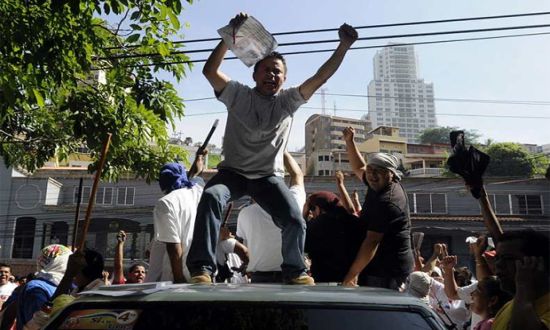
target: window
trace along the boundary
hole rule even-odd
[[[82,197],[81,202],[82,204],[86,204],[90,201],[89,200],[91,193],[91,187],[89,186],[83,186],[82,189]],[[75,204],[79,203],[78,202],[78,197],[79,187],[75,187],[74,189],[73,202]]]
[[[443,214],[447,214],[447,201],[446,194],[442,193],[408,193],[409,201],[409,208],[411,213]]]
[[[514,214],[543,214],[542,209],[542,197],[539,195],[512,195],[512,210]]]
[[[328,330],[347,329],[430,329],[443,328],[440,322],[436,320],[421,307],[392,304],[368,306],[327,302],[322,301],[317,304],[274,302],[258,302],[236,301],[230,304],[214,301],[203,302],[177,301],[157,301],[142,303],[136,299],[135,301],[113,301],[110,305],[106,302],[91,304],[87,302],[68,306],[46,329],[61,329],[82,328],[83,321],[99,310],[117,320],[127,320],[130,312],[133,320],[128,328],[141,329],[215,329],[220,328],[220,320],[224,320],[224,327],[231,329],[259,329],[268,324],[275,329],[324,329]]]
[[[113,187],[101,187],[97,189],[95,203],[98,205],[113,205]],[[88,204],[90,199],[92,186],[83,186],[82,193],[82,197],[81,204]],[[73,202],[74,204],[78,203],[78,187],[74,188]]]
[[[536,215],[543,215],[543,201],[541,195],[511,194],[489,194],[489,199],[496,214],[509,214]]]
[[[134,205],[135,188],[133,187],[119,187],[117,190],[117,205]]]
[[[12,255],[12,258],[24,258],[29,259],[33,257],[33,249],[34,245],[35,233],[36,219],[31,217],[23,217],[17,219],[16,222],[14,239]]]
[[[96,194],[96,204],[107,205],[112,205],[113,201],[113,188],[111,187],[102,187],[104,188],[99,188]]]

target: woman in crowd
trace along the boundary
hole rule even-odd
[[[504,304],[512,298],[509,294],[502,290],[500,286],[500,281],[494,276],[490,276],[480,281],[479,280],[476,290],[471,294],[472,298],[472,303],[470,306],[471,311],[481,316],[482,320],[475,326],[473,330],[490,330],[492,327],[494,317]]]

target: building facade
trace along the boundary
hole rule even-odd
[[[313,175],[327,176],[334,175],[335,168],[333,163],[337,159],[336,155],[345,154],[346,147],[342,131],[347,127],[353,127],[355,130],[355,142],[360,143],[365,141],[367,132],[371,130],[370,122],[366,120],[316,114],[309,117],[305,125],[305,135],[306,175]]]
[[[400,127],[400,136],[405,138],[411,143],[419,143],[418,137],[420,132],[427,128],[437,127],[435,112],[434,93],[433,83],[427,83],[417,76],[417,60],[413,45],[397,45],[392,47],[388,47],[378,51],[373,59],[374,73],[374,79],[368,84],[368,117],[372,123],[373,127],[384,126]]]
[[[27,263],[32,267],[41,248],[52,243],[72,245],[79,183],[83,178],[83,197],[79,220],[83,220],[90,194],[93,177],[81,168],[39,170],[33,176],[15,175],[4,168],[0,178],[2,183],[0,225],[0,259],[13,264]],[[468,257],[466,237],[485,231],[477,201],[465,189],[462,179],[405,177],[402,182],[408,194],[413,230],[425,233],[423,255],[428,257],[431,252],[432,243],[443,242],[449,245],[451,253],[457,254],[465,261]],[[113,183],[101,183],[97,192],[89,230],[86,240],[87,246],[95,249],[104,255],[109,263],[113,259],[117,231],[124,230],[129,234],[125,247],[125,258],[137,260],[146,259],[146,250],[154,232],[152,211],[156,202],[162,195],[156,183],[148,184],[143,180],[130,176]],[[550,230],[550,186],[545,179],[502,180],[498,179],[486,179],[486,186],[495,211],[501,221],[505,231],[520,229]],[[307,176],[305,180],[307,193],[324,190],[336,191],[334,177],[318,176]],[[366,192],[366,186],[353,176],[346,176],[347,191],[357,190],[362,201]],[[245,198],[235,203],[229,222],[230,228],[235,228],[238,211],[242,205],[249,201]],[[206,172],[205,179],[210,179],[215,172]]]

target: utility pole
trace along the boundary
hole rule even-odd
[[[326,115],[325,105],[326,101],[326,91],[328,91],[328,89],[324,87],[320,89],[321,98],[322,108],[322,115]]]

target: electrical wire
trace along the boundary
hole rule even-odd
[[[550,27],[550,24],[543,24],[539,25],[532,25],[514,26],[491,28],[474,29],[464,30],[454,30],[446,31],[426,32],[405,34],[389,35],[362,37],[357,39],[357,41],[404,38],[421,37],[441,35],[477,33],[513,30],[522,29],[531,29],[546,28]],[[156,57],[163,56],[159,53],[141,53],[139,54],[127,54],[99,57],[98,60],[107,60],[127,58]],[[305,45],[315,44],[334,43],[339,42],[339,39],[329,39],[325,40],[315,40],[280,43],[279,42],[278,47]],[[171,52],[171,55],[182,54],[186,54],[206,52],[210,52],[214,49],[208,48],[209,49],[189,50],[175,51]],[[367,49],[365,48],[354,48],[357,49]],[[288,55],[294,53],[285,53]]]
[[[483,20],[488,20],[510,18],[537,16],[549,15],[550,12],[530,12],[532,13],[513,14],[489,16],[469,17],[435,20],[417,21],[407,22],[391,23],[372,25],[359,26],[355,27],[356,30],[363,29],[384,28],[391,27],[409,26],[460,22]],[[273,36],[285,35],[304,34],[338,31],[338,28],[327,28],[325,29],[320,29],[306,30],[272,33]],[[184,44],[217,41],[221,41],[221,38],[218,37],[214,38],[209,38],[173,41],[172,44]],[[130,45],[125,47],[108,47],[104,49],[134,48],[139,46]]]
[[[351,47],[350,50],[355,50],[372,49],[394,47],[399,46],[412,45],[410,46],[419,45],[435,44],[446,43],[461,42],[485,40],[522,37],[527,37],[549,35],[550,32],[542,32],[538,33],[518,34],[496,36],[453,39],[440,40],[420,42],[400,43],[381,45],[357,47]],[[115,65],[124,68],[132,68],[152,66],[157,66],[161,67],[165,65],[186,64],[206,62],[208,59],[199,59],[199,60],[171,61],[133,64],[127,65]],[[282,52],[281,55],[291,55],[308,54],[328,52],[332,52],[336,49],[324,49],[320,50],[301,51],[291,52]],[[90,69],[93,71],[100,70],[106,70],[111,68],[111,66],[104,66]],[[225,57],[224,60],[233,60],[238,59],[238,57]]]
[[[448,102],[471,103],[505,104],[516,105],[526,105],[541,106],[550,105],[550,101],[545,101],[513,100],[480,99],[458,98],[422,98],[428,100],[432,100],[440,102]],[[324,93],[324,95],[332,96],[361,98],[386,99],[411,100],[420,100],[420,97],[398,96],[387,96],[359,94],[333,93]],[[215,100],[217,97],[204,97],[200,98],[184,99],[184,102],[190,102],[210,100]],[[317,92],[313,95],[322,95],[322,93]]]

